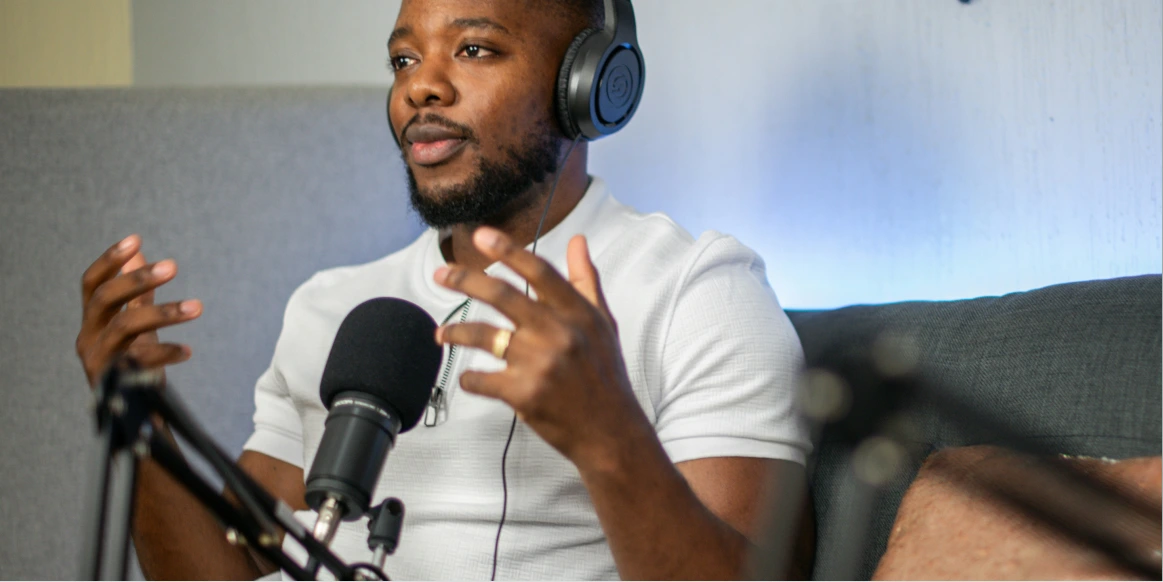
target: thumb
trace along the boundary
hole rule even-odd
[[[121,270],[121,274],[127,274],[146,266],[148,263],[143,253],[139,251],[125,263]],[[153,305],[154,303],[154,292],[151,288],[151,290],[136,297],[128,302],[128,306],[132,308]]]
[[[568,277],[571,284],[579,294],[596,307],[609,319],[613,321],[601,288],[600,278],[596,268],[593,264],[589,253],[587,239],[582,235],[577,235],[570,240],[567,251],[567,259]]]

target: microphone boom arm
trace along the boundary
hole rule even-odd
[[[272,496],[237,466],[198,425],[169,387],[163,384],[160,373],[137,369],[133,363],[122,360],[105,374],[96,390],[95,410],[101,450],[97,457],[95,497],[86,525],[90,541],[82,557],[81,580],[125,579],[130,526],[134,504],[136,468],[140,458],[148,456],[205,506],[226,529],[227,538],[234,544],[245,544],[298,580],[314,579],[313,574],[299,565],[282,550],[278,534],[280,529],[298,542],[313,560],[325,567],[341,580],[354,580],[358,570],[344,563],[294,518],[292,509],[284,502]],[[207,461],[239,501],[241,509],[229,503],[207,480],[192,469],[178,450],[148,419],[156,413]]]

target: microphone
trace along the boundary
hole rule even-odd
[[[438,373],[443,351],[434,339],[436,323],[423,309],[407,301],[394,298],[376,298],[362,303],[349,313],[339,327],[322,374],[319,396],[329,411],[322,439],[306,480],[306,503],[319,514],[312,534],[325,545],[331,542],[340,521],[355,521],[368,511],[373,491],[387,456],[398,434],[412,429],[423,415]]]

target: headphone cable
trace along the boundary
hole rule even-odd
[[[503,491],[503,499],[502,512],[495,539],[490,581],[496,581],[500,538],[506,520],[508,504],[507,473],[507,459],[517,423],[517,417],[515,411],[512,417],[508,435],[503,451],[501,466],[501,471]],[[576,146],[583,136],[579,134],[572,142],[564,157],[561,170],[555,178],[536,230],[531,252],[536,255],[538,242],[560,179],[565,170],[564,167]],[[528,298],[530,289],[527,279],[525,285],[525,294]]]

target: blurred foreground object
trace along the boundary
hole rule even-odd
[[[861,305],[826,311],[788,311],[802,342],[808,369],[834,368],[836,353],[854,357],[854,365],[844,367],[845,383],[874,381],[910,359],[884,359],[885,338],[906,340],[929,383],[944,387],[940,394],[967,403],[1019,432],[1046,459],[1062,454],[1123,459],[1159,456],[1161,451],[1161,334],[1160,275],[1059,284],[1027,292],[954,301],[921,301],[876,305]],[[820,418],[831,418],[830,410],[856,412],[845,430],[830,431],[819,436],[808,469],[817,536],[813,579],[869,579],[882,560],[904,494],[914,480],[920,461],[934,452],[955,447],[1002,444],[1006,440],[967,418],[969,410],[923,401],[908,405],[908,394],[896,393],[890,398],[870,398],[864,389],[849,393],[828,385],[824,374],[811,403]],[[862,476],[883,484],[857,487],[856,464]],[[871,437],[855,464],[853,445]],[[896,418],[907,422],[882,422]],[[863,512],[863,521],[852,517]]]
[[[1032,470],[1020,455],[990,445],[945,449],[927,458],[901,504],[886,551],[872,579],[1135,579],[1135,573],[1119,566],[1099,551],[1081,544],[1032,518],[990,492],[985,480],[998,481],[1026,489],[1029,494],[1049,496],[1058,502],[1069,496]],[[1160,546],[1161,457],[1147,457],[1118,461],[1091,458],[1065,457],[1061,460],[1111,486],[1122,494],[1154,509],[1155,528],[1144,531],[1126,531],[1134,526],[1111,519],[1109,526],[1121,529],[1158,558]],[[1098,507],[1078,507],[1078,512],[1101,511]]]

